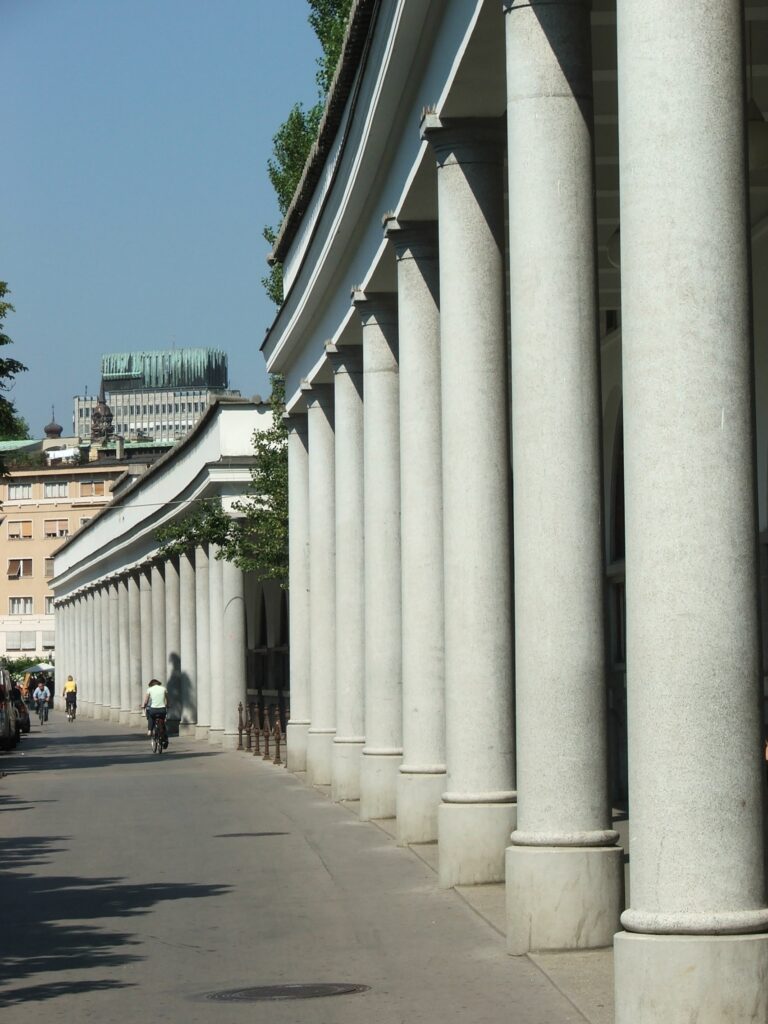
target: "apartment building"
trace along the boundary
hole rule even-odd
[[[18,658],[27,655],[40,658],[53,655],[55,647],[53,596],[48,583],[53,575],[53,555],[64,539],[72,535],[111,499],[111,487],[126,470],[125,465],[101,463],[87,465],[43,466],[12,470],[0,483],[0,534],[3,556],[0,577],[0,657]]]

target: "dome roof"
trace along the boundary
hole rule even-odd
[[[63,427],[55,421],[55,410],[52,406],[52,421],[44,427],[44,433],[47,438],[60,438],[63,432]]]

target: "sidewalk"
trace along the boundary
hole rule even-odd
[[[327,1024],[497,1024],[501,1019],[530,1024],[576,1024],[586,1017],[566,983],[575,957],[560,967],[507,956],[498,926],[504,895],[497,885],[449,893],[437,889],[428,849],[400,850],[383,827],[364,822],[284,770],[242,753],[227,753],[183,737],[174,739],[168,755],[152,757],[145,737],[102,721],[79,720],[71,726],[57,713],[44,731],[34,727],[16,753],[1,757],[0,800],[3,920],[0,936],[0,1007],[13,1007],[13,1024],[40,1024],[51,1019],[143,1023],[148,1019],[196,1024],[253,1022]],[[254,1003],[221,999],[226,993],[251,987],[320,982],[368,986],[363,992],[326,998]]]

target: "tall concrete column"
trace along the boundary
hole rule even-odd
[[[129,683],[131,720],[134,725],[141,720],[143,714],[140,709],[145,691],[142,687],[142,662],[141,657],[142,633],[140,587],[139,574],[134,569],[128,576],[129,634]]]
[[[308,447],[306,417],[292,412],[288,421],[289,579],[290,609],[289,629],[290,647],[290,718],[287,728],[287,767],[294,772],[306,770],[307,734],[310,722],[309,670],[310,660],[309,567]]]
[[[400,511],[400,447],[397,308],[394,296],[356,293],[353,300],[361,318],[363,337],[364,394],[364,505],[365,599],[365,744],[361,758],[360,816],[363,820],[395,817],[398,771],[402,758],[402,661],[401,638]]]
[[[309,568],[310,586],[310,694],[311,722],[307,736],[307,778],[311,784],[328,786],[331,782],[333,739],[335,734],[336,690],[335,549],[334,405],[332,385],[314,385],[307,395],[308,417]]]
[[[194,732],[197,715],[196,621],[195,594],[195,572],[194,555],[186,552],[179,556],[180,616],[180,669],[181,721],[180,728],[187,733]]]
[[[766,906],[760,660],[757,592],[755,461],[748,199],[746,176],[742,2],[729,0],[703,7],[688,0],[619,1],[617,6],[620,136],[622,316],[626,540],[631,901],[615,943],[616,1019],[618,1023],[763,1021],[768,1017],[768,910]]]
[[[212,544],[209,547],[209,643],[210,665],[210,725],[208,737],[210,744],[220,745],[223,743],[225,723],[224,713],[223,616],[222,563],[216,556],[220,549],[218,545]]]
[[[151,596],[153,629],[152,630],[152,677],[165,684],[168,678],[166,654],[165,597],[164,563],[156,561],[151,564]]]
[[[223,719],[224,727],[222,742],[225,748],[235,749],[238,741],[238,704],[246,702],[246,627],[243,571],[230,561],[220,562],[222,579],[223,695]]]
[[[169,558],[165,560],[164,569],[166,672],[165,680],[168,692],[168,721],[180,722],[182,706],[181,695],[180,615],[179,565],[177,558]]]
[[[101,718],[109,720],[111,712],[111,688],[112,666],[110,640],[110,621],[109,588],[107,581],[102,580],[99,589],[99,602],[101,606],[100,623],[101,660],[103,684],[103,691]]]
[[[141,704],[149,682],[153,677],[153,622],[151,569],[150,565],[143,565],[140,571],[139,577],[140,599],[141,636],[140,645],[141,675]]]
[[[195,589],[196,635],[195,639],[196,689],[197,706],[196,715],[195,737],[199,739],[207,739],[210,722],[211,694],[210,663],[209,581],[209,564],[207,548],[199,545],[195,550]]]
[[[83,711],[87,715],[91,697],[90,680],[87,656],[87,630],[85,609],[86,595],[84,591],[78,594],[77,603],[77,632],[78,652],[79,672],[83,694]]]
[[[437,840],[438,812],[446,781],[444,667],[443,529],[440,367],[439,273],[437,224],[429,223],[400,224],[391,218],[385,222],[385,233],[393,242],[397,259],[399,339],[401,504],[403,700],[403,762],[398,779],[397,802],[397,841],[403,845]]]
[[[505,850],[515,818],[510,522],[507,357],[505,311],[504,229],[501,146],[498,124],[479,121],[455,122],[443,127],[433,114],[426,116],[422,131],[432,145],[437,159],[440,264],[441,380],[443,469],[447,790],[438,813],[439,883],[443,886],[499,881],[504,879]]]
[[[118,582],[116,578],[109,581],[108,614],[110,642],[110,682],[109,686],[110,698],[110,721],[118,723],[120,712],[120,685],[121,673],[120,664],[119,593]]]
[[[118,597],[118,633],[120,676],[119,689],[120,696],[119,711],[119,723],[124,724],[129,724],[131,720],[131,683],[130,660],[130,630],[128,584],[128,578],[125,574],[118,577],[117,585]]]
[[[363,377],[361,349],[348,347],[337,352],[331,345],[326,348],[334,370],[335,500],[335,536],[339,539],[335,551],[335,617],[336,734],[333,741],[332,796],[334,800],[358,800],[360,795],[360,765],[365,736],[364,708],[365,644],[363,439]]]
[[[101,719],[103,715],[105,674],[102,663],[101,628],[102,630],[101,615],[102,609],[100,588],[97,583],[93,588],[91,593],[93,625],[93,634],[92,639],[95,688],[94,692],[95,700],[93,710],[94,718]]]
[[[611,946],[623,905],[623,851],[615,846],[619,834],[612,830],[608,789],[602,530],[601,414],[596,276],[590,3],[508,0],[506,15],[513,482],[516,729],[517,733],[517,823],[506,858],[508,950],[516,955],[538,950]]]

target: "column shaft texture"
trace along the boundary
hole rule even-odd
[[[743,5],[736,0],[712,4],[651,0],[641,6],[618,0],[618,30],[627,596],[629,761],[632,873],[631,907],[621,917],[630,934],[616,937],[617,1022],[764,1020],[768,1011],[768,937],[746,935],[768,929],[765,886],[762,734],[757,585],[753,378],[748,205],[744,124]]]
[[[140,707],[143,701],[143,696],[146,691],[142,689],[141,634],[142,630],[139,574],[133,570],[128,577],[129,631],[129,673],[130,709],[133,722],[139,720],[141,716]]]
[[[102,674],[102,708],[101,717],[106,719],[110,718],[111,700],[111,687],[112,665],[110,625],[110,610],[109,585],[103,581],[99,588],[99,601],[101,606],[100,625],[101,658]]]
[[[140,609],[141,631],[140,649],[141,665],[142,701],[148,685],[153,676],[153,621],[151,569],[147,567],[142,569],[139,576],[140,596]]]
[[[311,784],[328,786],[331,782],[333,738],[335,731],[336,700],[335,679],[336,670],[335,651],[335,536],[334,425],[333,390],[330,385],[319,385],[308,394],[308,442],[309,458],[308,477],[309,499],[310,649],[310,694],[311,722],[307,737],[307,777]]]
[[[387,232],[394,245],[397,258],[399,343],[402,597],[403,760],[398,781],[397,808],[397,835],[400,845],[437,840],[438,812],[446,781],[445,720],[443,533],[439,275],[437,227],[435,223],[393,225]]]
[[[307,734],[310,722],[310,699],[309,682],[310,660],[309,565],[308,446],[306,417],[291,415],[289,422],[288,457],[289,495],[289,584],[290,606],[289,630],[290,650],[290,719],[287,729],[287,766],[292,771],[306,771],[306,754]]]
[[[128,724],[130,720],[131,701],[130,686],[130,636],[129,615],[128,582],[127,576],[120,576],[117,582],[118,610],[119,675],[119,720],[121,724]]]
[[[180,664],[181,724],[185,727],[194,727],[197,715],[196,619],[195,592],[195,571],[194,556],[184,552],[179,558],[180,612]]]
[[[110,720],[114,722],[119,721],[120,703],[120,640],[119,617],[119,590],[117,581],[113,580],[108,585],[109,595],[108,599],[109,609],[108,613],[109,623],[110,647]]]
[[[180,625],[180,610],[179,565],[176,559],[166,559],[164,568],[165,590],[165,626],[166,672],[169,705],[168,712],[168,719],[177,722],[181,720],[182,703],[181,686]]]
[[[223,646],[223,708],[224,730],[222,739],[224,747],[236,749],[238,737],[238,704],[246,701],[246,627],[243,571],[230,561],[220,563],[222,567],[222,624]]]
[[[92,715],[96,700],[95,658],[94,633],[93,590],[88,590],[83,597],[84,625],[84,652],[86,665],[87,685],[87,704],[90,716]]]
[[[197,709],[195,734],[197,738],[207,738],[210,721],[210,706],[211,702],[210,679],[209,592],[209,565],[207,548],[199,545],[195,550],[195,594],[196,616],[196,682]]]
[[[335,480],[335,534],[338,539],[335,550],[336,698],[336,731],[333,750],[332,794],[333,800],[358,800],[360,795],[360,763],[364,740],[364,714],[365,644],[363,438],[363,379],[361,350],[348,348],[331,357],[334,368]]]
[[[511,578],[507,360],[505,328],[501,143],[497,127],[476,121],[432,128],[428,119],[424,128],[437,156],[442,356],[441,381],[443,466],[447,789],[439,813],[439,879],[442,886],[498,881],[504,878],[504,853],[515,818],[512,662]]]
[[[93,637],[92,636],[95,686],[94,693],[94,704],[93,713],[95,718],[101,718],[104,699],[104,679],[105,675],[102,663],[102,646],[101,642],[102,616],[101,593],[99,587],[95,586],[92,593]]]
[[[362,819],[395,817],[398,770],[402,759],[402,656],[400,548],[400,456],[397,304],[393,295],[364,295],[355,301],[362,321],[364,380],[364,503],[365,600],[365,742],[361,764],[360,815]]]
[[[209,742],[222,744],[224,729],[223,634],[222,562],[215,557],[219,549],[217,545],[209,545],[209,635],[211,695]]]
[[[152,676],[165,685],[168,677],[166,658],[165,605],[165,583],[162,563],[153,563],[151,569],[152,611],[153,628],[152,633]]]
[[[513,1],[506,15],[511,346],[517,774],[517,824],[507,856],[508,948],[519,955],[531,950],[610,946],[623,905],[623,851],[602,849],[614,846],[607,786],[607,741],[604,641],[599,352],[596,291],[592,75],[589,3]]]

